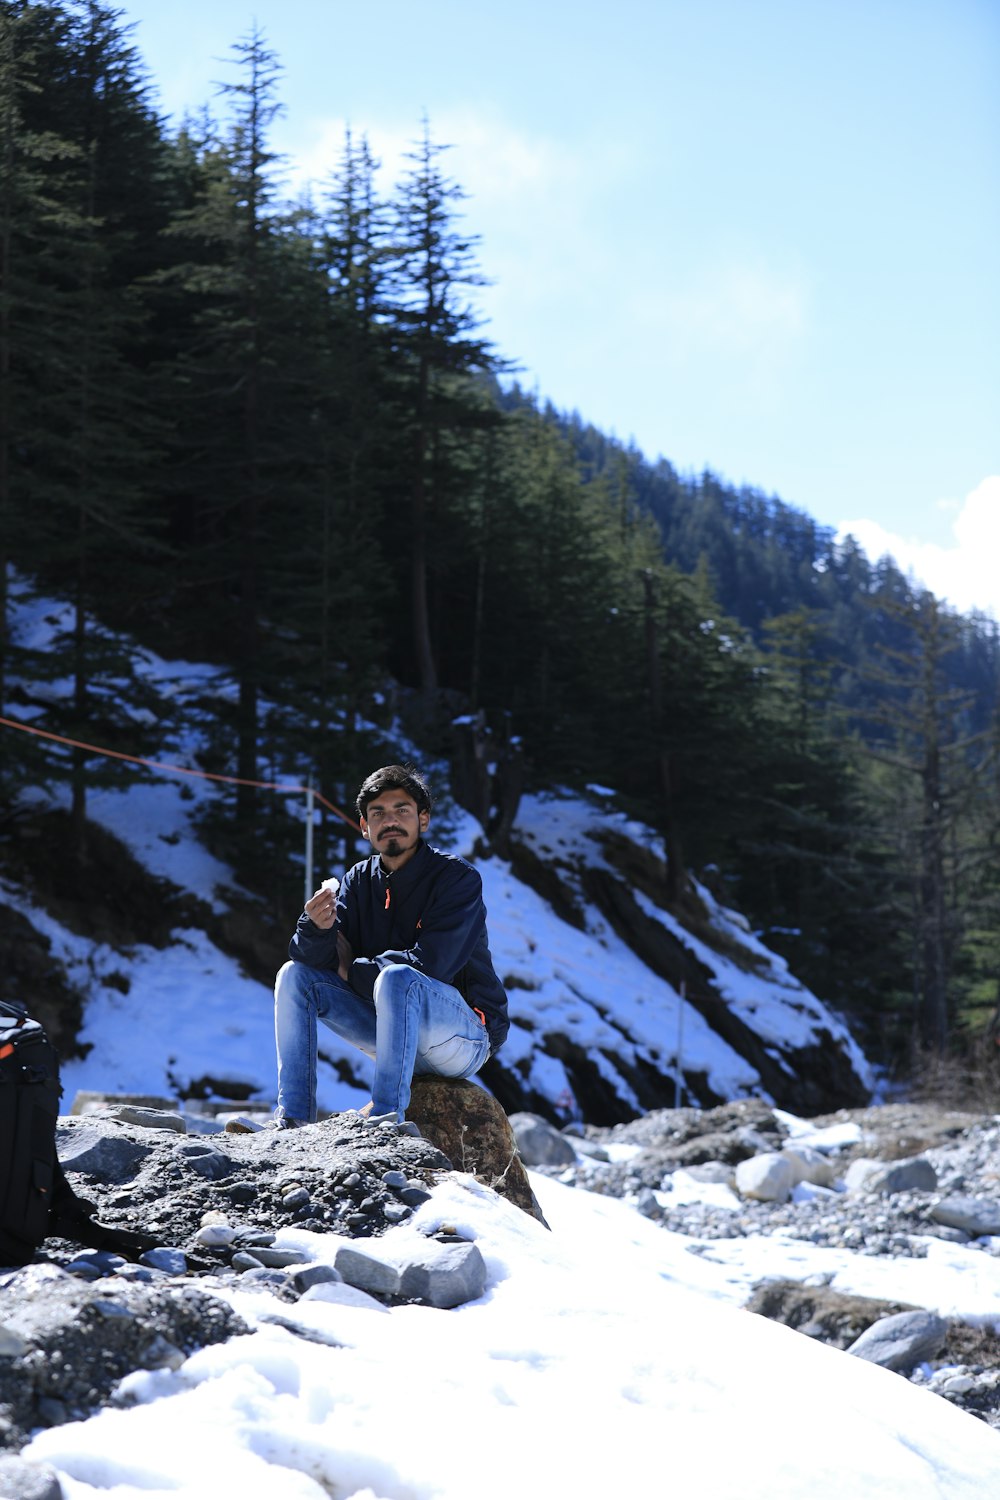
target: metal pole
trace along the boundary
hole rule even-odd
[[[684,1011],[686,1003],[686,982],[682,980],[679,989],[675,1085],[675,1098],[674,1107],[679,1109],[682,1084],[683,1028]]]
[[[304,899],[308,900],[312,895],[314,890],[313,879],[313,846],[314,824],[314,794],[311,782],[307,784],[306,801],[305,865],[305,894]]]

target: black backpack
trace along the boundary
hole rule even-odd
[[[21,1002],[0,1000],[0,1266],[22,1266],[31,1261],[45,1239],[53,1234],[98,1249],[111,1250],[133,1260],[158,1242],[147,1235],[102,1226],[92,1218],[92,1206],[78,1198],[65,1176],[57,1157],[56,1131],[61,1093],[57,1053],[40,1023],[30,1017]]]

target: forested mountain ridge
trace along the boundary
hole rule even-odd
[[[280,64],[255,29],[237,43],[222,112],[169,130],[155,114],[140,60],[114,10],[89,0],[0,0],[0,271],[0,713],[85,743],[156,756],[176,732],[122,650],[122,626],[167,656],[213,661],[229,674],[199,753],[205,769],[238,776],[241,785],[211,836],[263,890],[297,833],[250,785],[274,773],[311,780],[347,804],[372,750],[364,723],[394,720],[432,755],[451,748],[456,715],[480,725],[470,795],[501,853],[518,787],[606,785],[664,838],[664,901],[680,903],[694,872],[752,917],[807,983],[895,1056],[911,1035],[940,1052],[993,1013],[1000,969],[995,626],[958,618],[884,562],[873,564],[790,506],[705,476],[689,481],[514,390],[475,317],[476,245],[461,228],[461,194],[427,125],[417,136],[404,177],[386,193],[364,138],[351,136],[310,202],[285,202],[270,134],[280,103]],[[87,863],[88,797],[113,767],[8,732],[0,774],[9,820],[36,816],[38,786],[69,797],[74,859]],[[13,573],[72,601],[72,613],[40,651],[10,630]],[[333,819],[317,828],[320,858],[342,837]],[[504,787],[481,782],[487,762],[504,771]]]

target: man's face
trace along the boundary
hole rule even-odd
[[[429,824],[429,814],[418,810],[417,804],[409,794],[401,789],[389,789],[369,802],[365,816],[361,818],[361,831],[374,850],[392,864],[402,863],[416,848],[420,837]]]

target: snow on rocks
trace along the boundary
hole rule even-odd
[[[866,1108],[806,1122],[753,1101],[739,1101],[708,1111],[662,1110],[612,1128],[586,1127],[586,1150],[570,1126],[561,1134],[577,1147],[576,1163],[568,1167],[539,1165],[537,1171],[590,1191],[622,1198],[670,1233],[691,1237],[691,1250],[712,1260],[726,1259],[723,1247],[735,1239],[774,1244],[774,1254],[765,1254],[777,1288],[800,1285],[781,1281],[787,1264],[807,1287],[801,1297],[787,1292],[769,1298],[762,1280],[759,1303],[747,1287],[747,1307],[907,1375],[1000,1428],[1000,1342],[989,1327],[962,1322],[959,1309],[920,1308],[901,1290],[902,1276],[872,1277],[873,1285],[885,1285],[863,1314],[851,1303],[850,1318],[815,1310],[827,1300],[836,1308],[851,1288],[842,1266],[845,1251],[873,1266],[897,1267],[956,1251],[1000,1257],[1000,1203],[995,1192],[1000,1119],[908,1105]],[[937,1357],[943,1376],[928,1362]],[[896,1315],[911,1321],[894,1326]]]

